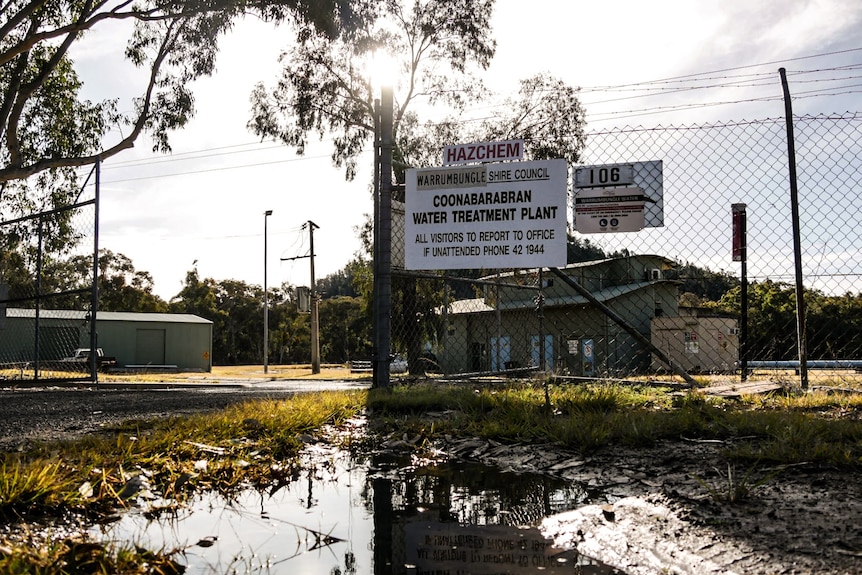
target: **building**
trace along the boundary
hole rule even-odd
[[[105,355],[115,357],[118,367],[139,368],[168,366],[187,371],[212,371],[212,321],[190,314],[111,312],[98,312],[96,320],[97,347],[102,348]],[[90,348],[90,323],[87,311],[40,310],[38,326],[40,361],[59,360],[72,354],[75,348]],[[8,308],[0,324],[0,362],[30,361],[35,356],[36,310]]]
[[[673,317],[657,317],[652,320],[651,342],[686,371],[694,373],[711,372],[732,373],[737,369],[739,357],[739,331],[736,319],[705,314],[699,308],[679,306],[679,316]],[[666,368],[657,359],[653,358],[653,369],[658,371]]]
[[[439,364],[445,373],[491,372],[529,367],[573,375],[594,376],[621,376],[645,372],[653,368],[649,346],[643,344],[577,291],[547,270],[534,269],[509,272],[483,278],[485,294],[480,298],[454,301],[441,309],[445,326],[442,340],[431,346]],[[588,291],[592,296],[620,316],[647,340],[651,339],[655,324],[661,328],[663,337],[683,340],[687,323],[673,321],[664,323],[664,318],[678,318],[678,282],[666,278],[664,272],[676,264],[670,259],[655,255],[634,255],[569,265],[560,270]],[[736,346],[727,345],[717,361],[719,365],[731,365]],[[702,318],[704,330],[719,329]],[[731,319],[718,322],[729,331]],[[701,361],[698,365],[703,369],[707,362]]]

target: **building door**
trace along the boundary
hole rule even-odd
[[[490,341],[491,365],[491,371],[499,371],[506,368],[510,361],[511,352],[510,345],[510,336],[502,336],[500,337],[491,337]]]
[[[165,365],[165,329],[137,329],[136,337],[135,363],[139,365]]]
[[[484,371],[486,369],[485,360],[485,344],[474,342],[471,346],[471,371],[476,372]]]
[[[554,366],[554,335],[545,335],[544,340],[544,370],[549,371],[553,370]],[[531,365],[537,367],[541,367],[540,359],[542,356],[541,341],[540,336],[536,335],[531,336]]]

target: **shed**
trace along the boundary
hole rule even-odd
[[[212,351],[213,325],[211,321],[192,314],[129,312],[98,312],[96,318],[97,346],[103,349],[105,355],[116,357],[118,367],[139,366],[175,366],[182,370],[210,372],[212,365]],[[43,310],[39,310],[40,357],[44,360],[56,360],[71,354],[74,348],[90,348],[88,312],[79,310]],[[8,308],[0,333],[0,356],[33,357],[36,310]]]
[[[738,368],[739,354],[739,332],[736,319],[725,317],[703,317],[693,314],[674,317],[654,317],[651,322],[651,340],[654,345],[689,372],[710,373],[732,373]],[[653,368],[659,371],[663,366],[654,357]]]

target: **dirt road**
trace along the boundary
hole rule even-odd
[[[367,383],[317,380],[313,381],[259,381],[255,383],[237,381],[231,384],[171,386],[148,384],[153,387],[145,388],[144,384],[113,386],[107,384],[101,388],[82,387],[46,388],[0,388],[0,450],[16,450],[25,448],[34,441],[70,439],[133,419],[148,419],[216,410],[233,404],[256,399],[289,396],[300,392],[330,389],[354,389],[367,387]]]

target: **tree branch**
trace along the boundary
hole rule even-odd
[[[174,45],[179,35],[179,30],[174,31],[170,26],[151,65],[151,73],[138,116],[129,135],[113,146],[98,153],[86,156],[72,157],[43,158],[24,167],[18,162],[11,162],[0,170],[0,182],[7,182],[13,180],[27,178],[42,171],[62,167],[77,167],[91,164],[115,155],[124,150],[132,148],[149,120],[149,113],[153,94],[161,67]]]

